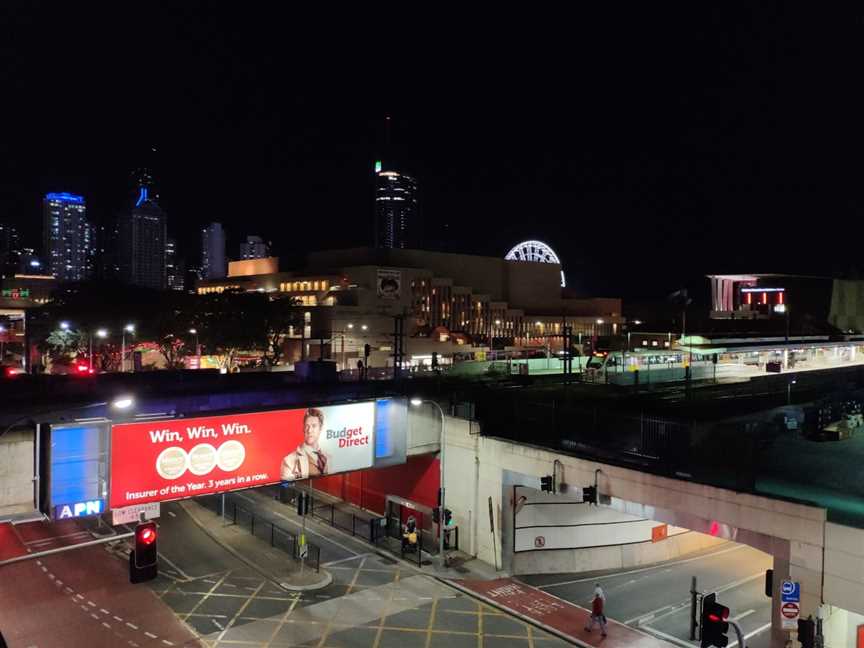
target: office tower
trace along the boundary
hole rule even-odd
[[[179,256],[175,239],[169,238],[166,243],[166,284],[168,289],[182,291],[185,285],[185,263]]]
[[[213,279],[225,277],[227,273],[226,252],[226,241],[225,232],[220,223],[214,222],[202,229],[202,251],[201,255],[202,275],[204,279]]]
[[[166,261],[167,215],[158,203],[158,196],[153,189],[153,179],[148,169],[142,169],[137,172],[134,206],[118,217],[118,268],[121,281],[126,283],[160,290],[166,288]]]
[[[375,246],[381,248],[420,248],[420,231],[418,193],[418,183],[413,177],[401,172],[392,164],[380,160],[375,162]]]
[[[47,193],[43,201],[43,232],[44,248],[43,253],[47,271],[61,281],[81,281],[93,276],[95,253],[94,229],[88,221],[86,215],[86,205],[83,196],[65,193]]]
[[[246,237],[246,241],[240,244],[240,259],[248,259],[265,258],[271,255],[268,245],[258,236],[250,235]]]

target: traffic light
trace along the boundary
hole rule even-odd
[[[701,626],[701,648],[706,648],[713,646],[720,648],[725,648],[729,642],[726,632],[728,632],[729,624],[727,620],[729,616],[729,608],[716,602],[716,593],[712,593],[703,597],[702,603]]]
[[[814,648],[815,644],[815,622],[811,619],[798,619],[798,640],[803,648]]]
[[[134,532],[135,546],[129,557],[130,565],[130,582],[135,583],[145,582],[154,579],[158,574],[157,524],[151,521],[139,523],[136,527]]]
[[[370,356],[371,352],[371,348],[370,344],[366,343],[368,344],[364,344],[364,357],[368,358]]]
[[[592,503],[597,504],[597,488],[594,486],[587,486],[582,488],[583,494],[583,502],[588,503]]]
[[[450,524],[451,523],[452,515],[452,511],[449,509],[445,508],[444,511],[444,525],[446,526]]]
[[[296,499],[297,503],[297,512],[298,516],[303,516],[307,515],[310,511],[310,495],[307,493],[299,492]]]
[[[553,477],[550,475],[541,477],[541,491],[549,492],[553,492]]]

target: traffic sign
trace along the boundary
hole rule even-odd
[[[800,602],[800,583],[788,580],[784,580],[781,585],[781,602]]]
[[[780,605],[781,620],[782,624],[781,627],[785,630],[792,630],[797,629],[797,624],[800,613],[800,606],[798,602],[782,602]]]

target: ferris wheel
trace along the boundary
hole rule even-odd
[[[510,250],[505,257],[505,260],[534,262],[545,263],[552,263],[561,265],[561,261],[553,249],[542,241],[532,240],[528,240],[519,243]],[[561,287],[566,287],[566,282],[563,270],[561,272]]]

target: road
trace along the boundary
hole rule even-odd
[[[319,646],[329,648],[369,646],[379,648],[474,648],[506,646],[513,648],[563,648],[568,644],[520,620],[469,597],[402,562],[377,553],[374,548],[316,522],[309,522],[307,533],[321,548],[321,566],[332,574],[333,582],[323,589],[301,593],[284,590],[266,575],[248,566],[211,538],[186,511],[190,504],[163,503],[160,524],[160,578],[152,583],[152,589],[208,648]],[[279,503],[262,493],[250,491],[231,495],[265,519],[276,520],[289,531],[299,524],[291,507]],[[259,550],[248,558],[265,562],[261,557],[275,550],[261,540]]]
[[[772,567],[772,557],[745,545],[728,543],[710,552],[653,567],[625,571],[586,578],[577,574],[568,579],[567,574],[520,576],[521,580],[568,601],[589,607],[595,584],[600,583],[607,597],[606,612],[609,617],[688,648],[698,643],[689,641],[690,597],[691,577],[697,576],[697,589],[706,593],[717,591],[719,601],[730,608],[730,617],[741,625],[749,648],[767,648],[769,644],[771,608],[771,600],[764,595],[765,570]],[[736,645],[734,631],[730,629],[730,646]]]

